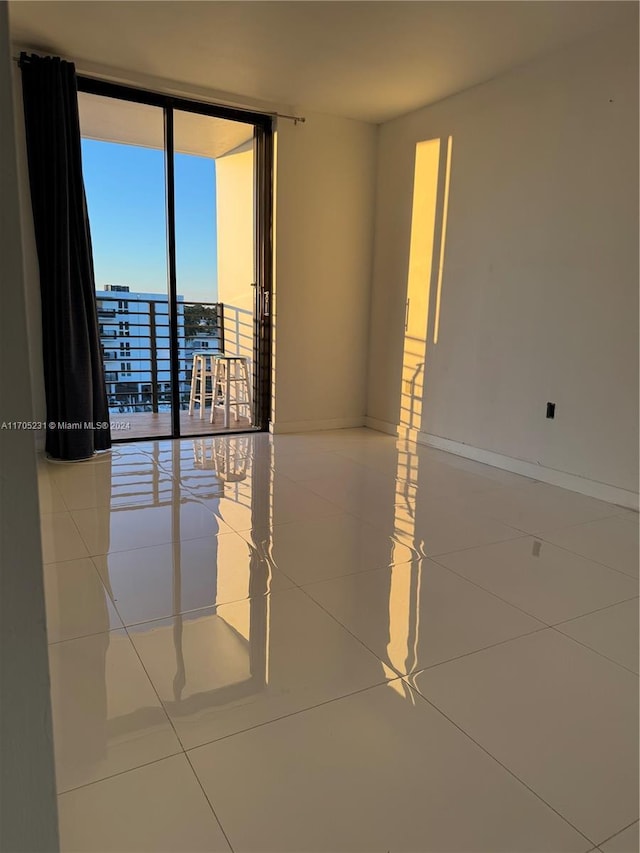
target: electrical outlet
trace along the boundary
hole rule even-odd
[[[551,419],[555,419],[555,412],[556,404],[552,402],[547,402],[546,407],[546,418]]]

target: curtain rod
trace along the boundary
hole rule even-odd
[[[227,103],[221,101],[205,102],[210,103],[214,106],[216,105],[249,112],[259,113],[287,120],[293,121],[295,125],[307,122],[304,116],[285,114],[275,111],[268,111],[247,107],[240,107],[235,104]],[[12,57],[13,61],[20,67],[29,62],[31,57],[24,51],[24,56],[20,55]],[[90,77],[94,79],[103,80],[110,82],[108,78],[98,76],[89,74],[80,73],[79,76]],[[196,100],[198,99],[185,95],[176,97],[182,97],[186,100]],[[140,88],[124,82],[122,85],[128,85],[132,88]],[[65,60],[59,57],[63,61],[73,61],[71,60]],[[144,91],[154,91],[148,89]]]

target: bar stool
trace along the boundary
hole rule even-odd
[[[214,354],[213,388],[222,390],[222,397],[224,417],[223,425],[225,429],[229,427],[231,409],[234,409],[234,420],[238,422],[242,410],[246,411],[249,422],[252,423],[252,411],[249,366],[250,359],[247,357],[222,354]],[[213,423],[215,418],[215,404],[211,413],[210,422]]]
[[[204,419],[204,411],[209,400],[211,402],[212,420],[215,405],[216,385],[214,378],[214,354],[200,352],[193,355],[189,407],[189,416],[193,415],[195,404],[199,405],[199,413],[200,419]]]

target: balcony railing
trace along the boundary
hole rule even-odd
[[[109,409],[112,414],[170,411],[172,402],[171,343],[169,321],[168,301],[127,297],[126,308],[122,306],[121,299],[100,294],[97,302],[100,336]],[[207,303],[178,301],[178,315],[179,401],[181,410],[188,409],[193,353],[205,350],[215,353],[224,351],[224,307],[222,303]]]

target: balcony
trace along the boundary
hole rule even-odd
[[[146,300],[137,298],[134,310],[129,311],[126,329],[121,332],[101,325],[100,330],[108,404],[114,440],[172,434],[172,386],[168,303],[152,299]],[[206,410],[202,419],[198,410],[191,417],[188,412],[193,356],[195,352],[229,352],[253,356],[253,317],[251,312],[219,303],[180,302],[178,306],[178,320],[179,400],[181,435],[223,432],[222,413],[217,411],[214,423],[210,423],[210,409]],[[118,299],[100,295],[99,302],[101,316],[121,313],[117,307]],[[229,430],[245,429],[253,426],[246,417],[232,423]],[[119,349],[113,338],[121,341]]]

